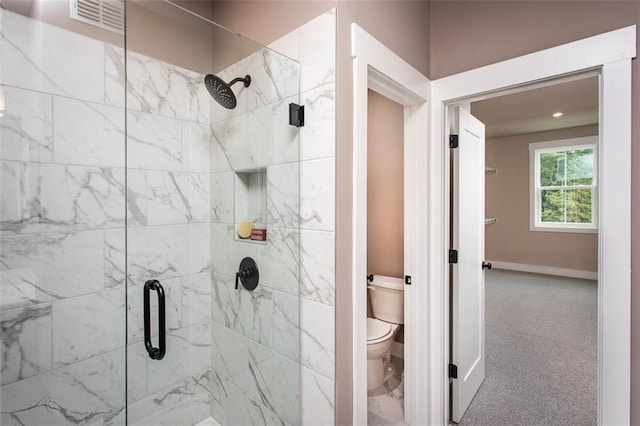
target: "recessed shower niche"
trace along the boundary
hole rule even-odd
[[[235,236],[236,240],[248,241],[256,243],[266,243],[267,203],[267,173],[265,168],[254,170],[234,173],[234,214]],[[249,229],[247,234],[241,235],[240,228],[248,222],[253,223],[253,230]],[[261,232],[256,231],[264,230],[265,237],[260,237]]]

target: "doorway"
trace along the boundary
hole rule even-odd
[[[597,420],[597,327],[598,311],[597,268],[598,262],[597,205],[598,179],[597,157],[599,77],[589,74],[564,81],[555,81],[541,87],[531,88],[470,103],[470,112],[486,126],[486,155],[474,155],[464,169],[456,168],[471,148],[463,143],[479,144],[460,137],[460,145],[452,150],[452,247],[458,248],[459,239],[469,240],[469,231],[457,238],[455,231],[470,218],[468,205],[463,212],[455,204],[467,203],[478,190],[482,190],[483,208],[482,217],[471,219],[483,224],[475,228],[483,235],[481,253],[470,270],[480,278],[483,308],[478,329],[484,350],[476,367],[481,366],[484,377],[473,386],[467,377],[464,361],[473,358],[460,353],[472,347],[458,340],[465,338],[464,316],[469,314],[468,301],[463,314],[456,311],[477,285],[458,293],[471,279],[462,269],[469,266],[469,241],[463,241],[460,263],[451,263],[451,363],[460,370],[451,380],[451,420],[462,425],[504,424],[531,424],[542,419],[551,424],[568,420],[577,424],[595,424]],[[473,180],[465,182],[464,177],[472,166],[478,166],[484,186]],[[457,192],[468,194],[462,200]]]
[[[598,247],[599,315],[598,344],[598,424],[625,424],[629,422],[630,404],[630,306],[629,302],[630,284],[630,195],[631,172],[629,159],[631,143],[631,58],[635,57],[635,25],[441,79],[432,83],[432,136],[439,142],[431,145],[431,168],[430,201],[433,206],[444,200],[445,210],[431,212],[430,232],[437,237],[443,226],[448,227],[448,196],[446,192],[449,158],[445,129],[449,119],[446,107],[467,99],[479,100],[494,93],[592,70],[600,72],[600,171],[605,178],[600,184],[599,199],[600,211]],[[436,285],[430,288],[430,330],[436,330],[429,338],[431,346],[430,359],[436,366],[430,380],[430,423],[445,424],[449,418],[448,367],[449,351],[448,292]],[[434,242],[430,282],[448,284],[447,241],[443,238]]]

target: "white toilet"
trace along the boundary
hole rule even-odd
[[[389,377],[392,370],[390,366],[390,353],[394,337],[399,327],[404,321],[404,283],[402,279],[377,275],[373,275],[373,281],[368,284],[368,291],[374,318],[367,318],[367,388],[371,390],[380,387]]]

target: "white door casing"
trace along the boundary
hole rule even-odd
[[[587,71],[597,71],[601,75],[599,168],[601,177],[598,203],[600,207],[598,269],[598,425],[630,424],[630,316],[631,254],[630,250],[631,210],[631,61],[636,55],[636,29],[634,25],[436,80],[431,83],[431,100],[430,141],[427,156],[429,170],[427,194],[429,207],[429,309],[428,340],[429,348],[429,424],[446,425],[449,417],[449,386],[447,366],[449,359],[449,296],[448,292],[449,268],[446,252],[449,242],[442,230],[449,227],[449,197],[447,183],[449,179],[448,121],[447,106],[464,101],[486,99],[504,91]]]
[[[485,126],[460,105],[456,117],[457,123],[452,123],[458,138],[458,147],[451,150],[453,163],[452,176],[452,249],[457,250],[457,263],[452,264],[452,321],[451,328],[452,348],[451,361],[457,368],[457,377],[452,379],[452,406],[451,418],[456,424],[460,421],[485,377],[485,356],[484,273],[482,267],[484,256],[484,230]]]

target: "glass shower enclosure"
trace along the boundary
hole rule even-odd
[[[299,104],[299,66],[296,61],[233,33],[168,1],[34,1],[0,10],[0,356],[0,425],[88,424],[93,425],[195,425],[203,421],[227,424],[300,424],[299,203],[299,128],[289,124],[290,104]],[[98,4],[101,13],[92,15],[81,8]],[[81,19],[68,19],[70,6],[75,12]]]

